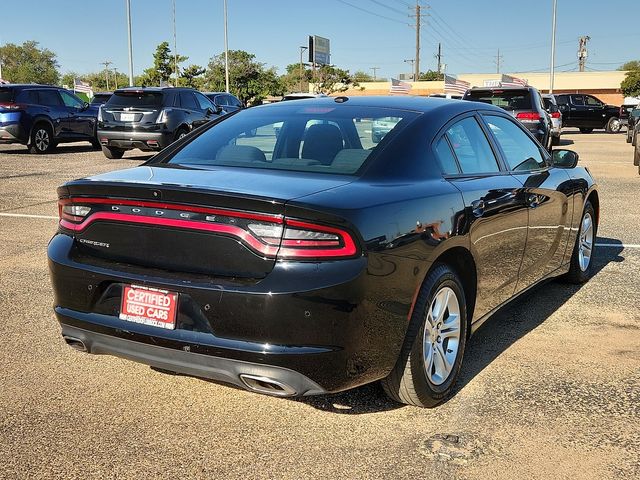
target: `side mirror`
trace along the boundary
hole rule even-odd
[[[552,166],[560,168],[573,168],[577,165],[579,158],[579,154],[571,150],[558,149],[552,151]]]
[[[223,109],[220,105],[215,105],[215,108],[214,113],[218,115],[222,113]]]
[[[81,111],[87,110],[89,108],[90,104],[86,102],[83,102],[81,109]]]

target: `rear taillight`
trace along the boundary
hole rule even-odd
[[[162,109],[159,114],[156,120],[156,123],[159,124],[163,124],[167,122],[167,113],[171,110],[167,109]]]
[[[20,104],[12,103],[0,103],[0,108],[8,110],[21,110],[25,108],[25,106]]]
[[[235,238],[257,253],[267,258],[292,259],[324,259],[352,257],[358,252],[355,241],[350,233],[343,229],[301,221],[276,215],[142,201],[80,197],[60,200],[59,205],[60,226],[64,229],[79,233],[96,221],[123,222],[211,232]]]
[[[102,110],[102,106],[100,106],[98,111],[97,120],[98,122],[102,122],[103,120]]]
[[[560,112],[553,112],[552,114],[551,112],[551,117],[554,118],[561,118],[561,116]]]
[[[539,113],[535,112],[521,112],[516,114],[516,118],[519,120],[531,121],[535,121],[540,120],[541,117]]]

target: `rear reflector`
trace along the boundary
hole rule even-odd
[[[553,112],[552,114],[551,112],[551,117],[554,118],[560,118],[561,116],[560,112]]]
[[[536,112],[522,112],[516,114],[516,118],[520,120],[526,120],[531,121],[540,120],[540,114]]]
[[[95,222],[103,221],[150,225],[160,227],[205,231],[234,238],[256,253],[265,257],[285,259],[325,259],[351,257],[357,254],[358,250],[351,234],[342,229],[286,218],[276,215],[146,201],[77,197],[59,200],[60,227],[66,230],[79,233]]]

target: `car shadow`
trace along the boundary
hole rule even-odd
[[[581,289],[583,285],[576,285],[565,283],[560,280],[553,280],[536,287],[496,312],[486,321],[470,339],[458,381],[447,401],[451,399],[499,356],[513,344],[540,325]],[[293,398],[289,400],[302,402],[320,410],[341,414],[362,414],[382,412],[404,407],[386,397],[380,385],[378,382],[337,394],[314,397]],[[622,243],[616,239],[599,237],[596,242],[608,244],[607,248],[599,247],[594,258],[594,276],[610,263],[624,261],[624,257],[620,255],[623,250]],[[554,288],[547,288],[551,284]]]
[[[74,143],[57,145],[52,151],[41,155],[49,155],[64,154],[96,151],[90,143],[80,142],[82,143]],[[8,149],[1,149],[0,154],[38,155],[40,154],[31,154],[26,145],[16,144]]]
[[[574,143],[574,141],[573,140],[560,138],[559,145],[560,146],[564,146],[573,145]]]

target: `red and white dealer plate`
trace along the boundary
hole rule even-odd
[[[175,324],[178,299],[178,293],[147,287],[132,285],[126,285],[123,289],[121,307],[119,319],[128,321],[157,327],[167,329],[175,329]]]

